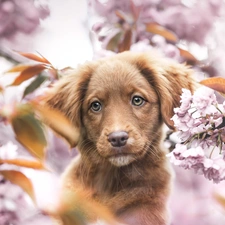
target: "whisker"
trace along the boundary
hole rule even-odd
[[[132,170],[133,169],[143,178],[145,178],[138,169],[135,165],[134,163],[132,166]],[[132,172],[132,174],[133,174],[133,173]]]

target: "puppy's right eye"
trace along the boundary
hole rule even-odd
[[[102,107],[100,102],[96,101],[95,101],[91,103],[90,109],[95,112],[97,112],[101,111]]]

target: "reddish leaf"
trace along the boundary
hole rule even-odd
[[[11,123],[16,136],[17,140],[26,147],[28,151],[36,157],[42,160],[45,156],[45,148],[47,144],[44,132],[41,123],[36,119],[32,113],[24,113],[22,112],[11,119]]]
[[[28,65],[20,64],[21,65],[17,65],[13,67],[9,70],[4,73],[7,73],[20,72],[30,67],[32,65]]]
[[[126,31],[124,35],[124,39],[123,39],[122,43],[119,44],[118,49],[119,47],[119,52],[121,52],[129,50],[132,43],[132,29],[131,31],[130,29]]]
[[[134,4],[133,0],[130,0],[131,6],[131,11],[134,16],[134,19],[137,20],[140,14],[141,10],[141,6],[138,6]]]
[[[32,53],[28,53],[16,51],[17,53],[29,59],[39,62],[51,65],[51,63],[45,58],[41,55],[39,54],[40,56],[37,55]]]
[[[129,19],[128,15],[127,15],[122,11],[120,10],[116,10],[115,13],[117,17],[118,17],[123,21],[129,21]]]
[[[33,187],[31,181],[22,173],[18,171],[14,170],[0,170],[0,174],[1,174],[8,180],[14,184],[15,184],[21,187],[31,198],[34,202],[36,202]]]
[[[146,24],[146,31],[153,33],[153,34],[157,34],[162,36],[166,39],[173,42],[177,42],[178,40],[178,36],[177,38],[176,34],[169,30],[155,23],[148,23],[150,24]]]
[[[78,142],[80,133],[78,129],[74,127],[68,119],[59,111],[55,109],[53,109],[45,105],[44,106],[37,103],[33,102],[33,106],[36,111],[40,117],[42,121],[48,125],[51,129],[61,136],[66,139],[71,146],[72,147],[76,146],[77,142]]]
[[[23,159],[17,158],[15,159],[0,159],[0,164],[1,164],[5,163],[14,165],[28,168],[37,169],[45,169],[45,167],[42,162],[38,161]]]
[[[43,64],[36,64],[38,65],[34,65],[30,66],[21,72],[20,74],[14,81],[11,85],[18,85],[27,80],[31,78],[36,75],[37,75],[45,69],[46,69],[46,66]]]
[[[189,61],[196,62],[198,61],[190,52],[179,47],[177,47],[179,51],[181,56],[187,60]]]
[[[214,90],[219,92],[223,94],[225,94],[225,79],[220,77],[215,77],[211,78],[208,78],[201,81],[200,84],[201,84],[213,89]]]

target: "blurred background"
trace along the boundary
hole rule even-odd
[[[60,70],[66,67],[74,67],[86,61],[103,57],[127,50],[136,51],[147,51],[153,48],[159,50],[162,54],[179,62],[189,64],[195,71],[196,80],[200,80],[207,77],[221,76],[225,78],[225,0],[219,0],[115,0],[0,0],[0,75],[0,87],[8,83],[13,77],[3,75],[5,71],[20,63],[25,63],[29,61],[14,52],[17,51],[39,53],[49,60],[54,67]],[[225,225],[225,204],[223,199],[214,196],[225,196],[225,183],[214,184],[203,177],[180,168],[175,168],[175,181],[173,195],[170,202],[170,208],[172,212],[172,225]],[[49,219],[32,208],[21,190],[0,178],[0,225],[20,224],[52,224]],[[49,142],[48,161],[55,170],[55,178],[58,176],[76,153],[75,149],[70,153],[66,151],[67,145],[50,133]],[[6,154],[11,154],[14,145],[18,146],[18,154],[24,154],[24,149],[16,140],[10,127],[0,124],[0,159],[1,157],[1,146],[5,146],[9,141],[13,143]],[[37,185],[38,193],[43,200],[49,191],[51,192],[51,183],[48,188],[43,188],[43,184],[49,177],[45,174],[36,174],[33,182]],[[24,88],[23,84],[22,87],[13,87],[1,97],[0,105],[16,97]],[[33,172],[27,172],[31,178]]]

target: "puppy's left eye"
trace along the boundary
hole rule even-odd
[[[137,106],[142,106],[145,102],[145,101],[142,97],[138,96],[134,96],[132,99],[132,105]]]
[[[91,110],[95,112],[97,112],[101,111],[102,107],[100,102],[96,101],[92,102],[91,106]]]

